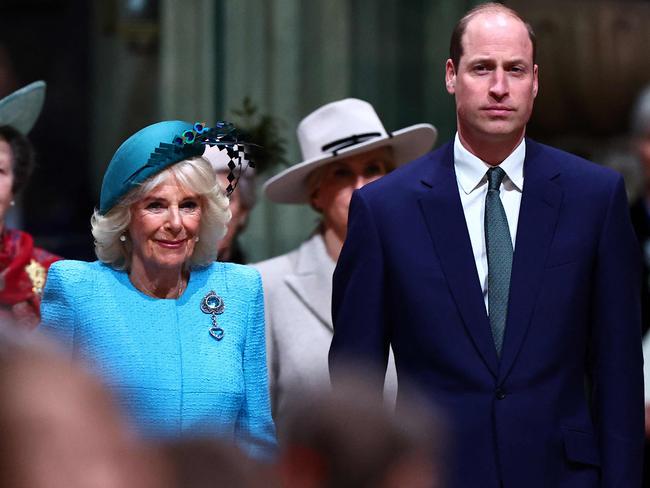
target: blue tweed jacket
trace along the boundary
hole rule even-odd
[[[51,267],[43,297],[41,330],[55,334],[68,350],[89,362],[107,383],[142,435],[158,438],[189,434],[216,435],[240,442],[249,453],[258,457],[267,457],[273,453],[276,443],[270,410],[265,352],[263,294],[259,274],[253,268],[226,263],[216,263],[192,271],[187,288],[179,299],[157,299],[142,294],[131,283],[126,272],[116,270],[99,262],[60,261]],[[218,341],[210,335],[211,319],[199,306],[209,291],[215,291],[224,301],[225,311],[216,317],[218,324],[224,331],[224,338]]]

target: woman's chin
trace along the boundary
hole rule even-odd
[[[163,253],[159,253],[150,260],[147,267],[153,270],[168,271],[174,269],[180,269],[184,267],[187,262],[190,262],[191,254],[179,251],[177,252],[170,252],[168,251]]]

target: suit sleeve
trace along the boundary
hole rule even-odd
[[[640,271],[641,267],[639,251],[630,220],[623,182],[620,176],[611,196],[599,243],[596,267],[594,272],[593,323],[590,360],[594,414],[599,436],[603,487],[640,487],[641,481],[644,430],[643,369],[640,314]]]
[[[353,195],[350,206],[347,236],[334,274],[333,285],[332,312],[334,334],[329,353],[330,376],[334,385],[346,372],[347,368],[363,368],[363,372],[370,372],[369,382],[374,380],[376,390],[381,391],[388,357],[389,344],[385,310],[385,265],[381,239],[373,218],[371,210],[360,192],[356,191]]]
[[[276,447],[275,428],[272,420],[270,406],[266,357],[263,290],[260,275],[255,270],[255,279],[254,296],[249,309],[246,339],[243,357],[244,391],[245,396],[243,406],[237,421],[238,437],[244,439],[249,454],[256,458],[270,460],[275,453]]]
[[[68,285],[68,274],[65,261],[57,261],[49,269],[41,303],[41,323],[36,332],[52,338],[60,344],[66,352],[72,355],[74,347],[74,335],[76,320],[74,294]]]

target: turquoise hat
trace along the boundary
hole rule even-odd
[[[243,160],[250,166],[254,165],[245,147],[249,144],[242,141],[236,128],[228,122],[220,121],[212,128],[203,123],[192,123],[176,120],[159,122],[145,127],[131,136],[118,148],[110,162],[104,176],[101,192],[99,213],[103,215],[112,209],[125,195],[148,179],[176,163],[186,159],[202,155],[206,146],[219,146],[225,148],[230,160],[228,165],[231,171],[229,175],[230,184],[228,189],[230,193],[236,185],[237,176],[233,172],[238,166],[241,174]]]
[[[175,120],[159,122],[148,126],[140,130],[131,136],[118,148],[110,162],[104,176],[100,198],[100,213],[105,214],[118,203],[123,196],[149,178],[175,163],[188,158],[202,154],[205,147],[201,145],[175,145],[174,140],[185,132],[192,129],[193,125],[188,122]]]
[[[46,84],[44,81],[36,81],[12,93],[0,101],[0,125],[9,125],[13,127],[25,136],[31,130],[40,114],[45,100]]]

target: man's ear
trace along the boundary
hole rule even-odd
[[[456,70],[453,63],[452,59],[447,59],[446,64],[445,71],[446,89],[449,94],[455,94]]]

